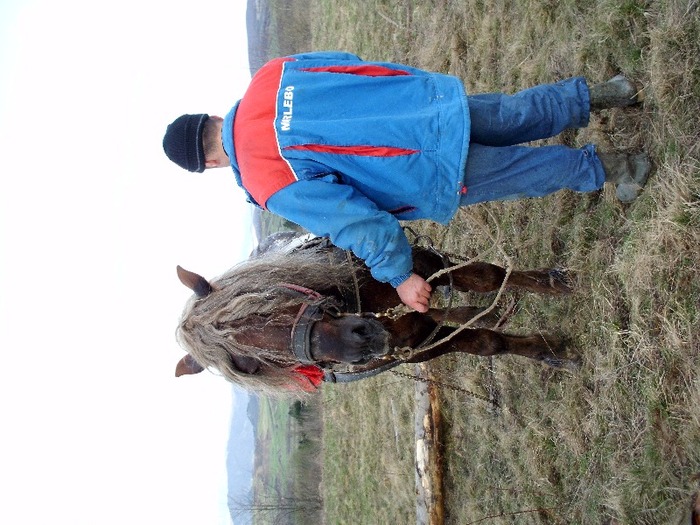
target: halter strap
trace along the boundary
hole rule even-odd
[[[317,302],[311,304],[307,303],[302,304],[297,314],[292,327],[290,342],[290,350],[300,363],[307,365],[314,365],[318,367],[323,367],[313,357],[311,353],[311,332],[315,323],[322,320],[324,315],[325,307],[323,303],[324,296],[313,290],[299,285],[288,283],[281,283],[280,286],[305,295]],[[351,310],[355,309],[359,306],[351,293],[349,297],[344,294],[342,295],[347,307]]]
[[[323,313],[319,304],[303,304],[298,313],[293,325],[291,335],[290,348],[295,357],[303,364],[312,364],[317,365],[316,361],[314,360],[310,350],[311,346],[310,340],[312,327],[314,323],[322,319]]]
[[[317,292],[311,289],[302,286],[289,283],[281,283],[280,286],[306,295],[314,299],[320,300],[324,297]]]
[[[311,346],[310,341],[312,327],[315,322],[321,320],[323,316],[323,312],[319,303],[310,304],[305,302],[301,306],[292,326],[290,345],[290,349],[293,354],[302,364],[309,365],[317,365],[310,351]],[[305,295],[318,301],[322,300],[323,296],[317,292],[311,289],[302,286],[289,283],[281,283],[280,286]]]

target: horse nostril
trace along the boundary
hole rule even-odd
[[[359,325],[361,326],[357,326],[352,329],[352,333],[361,337],[365,337],[367,334],[367,330],[365,326],[363,325]]]

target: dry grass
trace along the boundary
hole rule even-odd
[[[443,405],[448,523],[463,524],[494,516],[480,523],[678,524],[677,516],[688,504],[700,473],[700,280],[698,276],[700,236],[700,22],[697,1],[484,1],[312,0],[313,49],[347,49],[369,59],[399,61],[460,76],[470,92],[510,91],[579,74],[599,82],[621,71],[644,86],[644,107],[596,115],[588,129],[553,139],[573,146],[595,141],[604,149],[646,149],[654,159],[656,170],[642,196],[631,207],[618,204],[610,187],[596,194],[580,195],[565,192],[540,200],[484,205],[461,211],[447,229],[424,223],[418,226],[447,251],[469,254],[482,252],[491,242],[483,230],[503,232],[504,248],[520,267],[560,266],[578,273],[578,291],[566,299],[523,298],[509,331],[558,331],[568,334],[584,360],[580,372],[572,375],[508,357],[489,362],[468,356],[446,357],[433,364],[443,381],[482,393],[494,385],[505,408],[495,413],[484,404],[444,388]],[[327,388],[324,483],[328,523],[410,523],[413,519],[412,383],[387,374],[362,383]]]

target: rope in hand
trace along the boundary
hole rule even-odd
[[[497,235],[495,239],[488,230],[482,229],[491,240],[492,244],[490,248],[474,257],[470,258],[456,257],[464,261],[457,264],[443,269],[436,272],[426,280],[429,283],[434,280],[449,272],[453,272],[466,266],[472,263],[476,260],[482,259],[490,252],[496,249],[500,252],[506,263],[506,274],[496,295],[490,306],[461,325],[451,333],[439,340],[425,346],[424,342],[415,349],[411,348],[403,348],[399,350],[403,355],[408,354],[406,358],[407,359],[413,356],[417,350],[426,351],[436,347],[449,341],[461,332],[473,325],[478,320],[492,312],[496,307],[504,292],[513,269],[512,260],[505,252],[501,246],[502,238],[502,234],[500,228],[494,218],[491,211],[488,211],[489,215],[493,220],[497,230]],[[411,311],[404,304],[394,309],[403,307],[407,311]],[[418,240],[426,236],[416,236]],[[451,290],[450,296],[452,297],[453,291]],[[414,234],[413,230],[407,228]]]
[[[450,334],[435,342],[430,342],[439,329],[444,323],[447,313],[443,316],[443,320],[428,338],[416,348],[403,348],[398,350],[404,359],[409,359],[418,351],[427,351],[450,340],[496,308],[504,292],[513,269],[512,260],[505,252],[501,246],[502,234],[497,222],[490,211],[488,211],[490,217],[493,221],[497,230],[497,235],[495,239],[491,232],[482,227],[485,234],[491,239],[492,243],[490,248],[474,257],[470,258],[448,254],[451,259],[458,259],[463,262],[442,269],[436,272],[428,278],[426,282],[430,282],[446,274],[450,274],[450,297],[448,308],[451,308],[453,295],[451,273],[472,263],[476,260],[481,259],[496,248],[506,262],[506,274],[496,295],[490,306],[461,325]],[[498,401],[458,386],[441,382],[434,379],[390,370],[391,374],[427,383],[433,383],[445,388],[462,393],[485,402],[497,408],[504,409],[510,413],[519,421],[519,416],[501,405]],[[430,249],[439,255],[444,261],[446,257],[434,248],[429,237],[416,234],[410,227],[406,227],[416,238],[414,242],[419,242],[424,239],[428,240]],[[399,316],[411,310],[403,304],[393,309],[391,315]],[[403,310],[402,314],[397,310]]]

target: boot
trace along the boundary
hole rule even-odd
[[[600,84],[595,85],[590,88],[590,109],[593,111],[617,107],[628,107],[639,103],[635,87],[622,75],[617,75],[608,81]]]
[[[647,154],[643,153],[638,154],[616,153],[597,153],[606,174],[606,182],[614,183],[616,186],[616,194],[619,200],[624,203],[629,203],[635,200],[641,190],[644,186],[651,170],[651,163]]]

